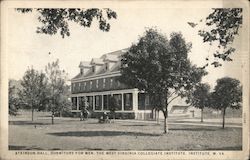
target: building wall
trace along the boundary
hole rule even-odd
[[[89,80],[83,80],[79,82],[72,82],[71,88],[71,92],[72,94],[81,93],[98,92],[112,90],[130,89],[132,87],[129,87],[126,85],[122,83],[121,83],[117,80],[118,76],[116,76],[112,77],[100,78]]]

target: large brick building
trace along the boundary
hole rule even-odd
[[[71,81],[71,97],[73,105],[72,112],[75,113],[80,112],[80,109],[83,104],[84,97],[86,97],[89,104],[89,108],[94,116],[101,114],[105,111],[109,112],[109,98],[112,94],[118,102],[119,106],[116,112],[116,117],[121,118],[146,119],[154,117],[155,114],[152,111],[152,106],[150,105],[149,96],[139,91],[138,89],[129,87],[121,83],[116,79],[121,75],[120,71],[121,61],[121,55],[125,53],[127,49],[125,49],[102,55],[100,58],[94,58],[89,62],[80,62],[79,69],[79,74],[74,77]],[[176,106],[186,107],[183,101],[177,99],[173,104],[179,104]]]

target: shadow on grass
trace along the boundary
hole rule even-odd
[[[123,126],[150,126],[148,125],[140,124],[142,125],[133,124],[135,125],[120,125]]]
[[[205,128],[201,128],[195,127],[197,128],[171,128],[168,130],[173,131],[215,131],[219,129],[217,128],[218,129],[212,128],[207,128],[203,127]]]
[[[9,150],[44,150],[42,148],[35,146],[28,147],[26,146],[21,146],[9,145]]]
[[[129,132],[113,131],[71,131],[69,132],[62,132],[48,133],[49,135],[58,136],[66,136],[79,137],[83,136],[84,137],[88,137],[105,136],[162,136],[159,134],[153,134],[137,132]]]
[[[195,121],[189,121],[175,120],[176,121],[172,121],[172,123],[183,123],[183,124],[187,123],[202,124],[202,125],[207,124],[213,124],[222,125],[221,122],[209,122],[203,121],[205,122]],[[231,123],[227,122],[226,125],[235,125],[242,126],[242,124],[240,123]]]
[[[49,125],[52,123],[43,123],[39,122],[25,121],[9,121],[9,125]]]

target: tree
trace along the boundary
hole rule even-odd
[[[172,33],[170,36],[170,40],[168,40],[166,36],[158,32],[157,29],[151,29],[146,30],[145,34],[141,37],[139,39],[138,43],[134,44],[130,47],[129,51],[122,56],[121,76],[119,80],[129,86],[136,88],[147,93],[152,97],[154,97],[155,101],[159,103],[158,105],[159,109],[163,112],[164,118],[164,133],[168,132],[167,118],[168,116],[168,108],[173,100],[179,97],[184,97],[186,94],[185,90],[190,90],[192,86],[200,81],[202,76],[206,73],[202,68],[198,68],[189,61],[187,53],[191,50],[191,43],[186,43],[181,33]]]
[[[42,107],[40,106],[46,105],[47,99],[48,98],[44,95],[47,95],[47,89],[46,91],[47,85],[47,79],[44,73],[40,72],[37,71],[32,68],[30,69],[28,69],[25,73],[22,80],[21,79],[21,84],[23,88],[19,93],[20,100],[21,102],[20,103],[26,107],[30,108],[32,112],[32,122],[34,119],[34,110],[40,108]]]
[[[65,71],[60,69],[59,65],[59,61],[58,58],[55,62],[49,63],[48,64],[45,69],[46,73],[48,77],[49,94],[49,100],[50,102],[48,106],[49,111],[51,111],[52,123],[53,125],[54,123],[54,117],[56,113],[60,113],[63,109],[65,107],[70,105],[70,103],[67,96],[68,88],[66,84],[66,75]]]
[[[212,94],[212,107],[218,109],[222,111],[222,117],[223,119],[222,124],[222,128],[224,128],[225,124],[225,120],[226,110],[227,108],[238,109],[242,107],[242,86],[240,85],[240,81],[236,79],[228,77],[224,77],[222,78],[217,80],[217,84],[216,85],[213,93]]]
[[[187,103],[188,102],[190,102],[190,104],[197,108],[201,109],[201,122],[203,122],[203,111],[205,107],[209,107],[210,101],[209,102],[210,98],[209,99],[210,94],[209,92],[210,88],[209,84],[203,83],[198,83],[191,92],[189,96],[188,97]]]
[[[80,105],[81,115],[80,120],[84,120],[84,118],[88,118],[88,116],[89,104],[86,96],[85,96],[81,98],[81,107]]]
[[[239,34],[239,30],[242,26],[242,18],[243,20],[242,8],[214,8],[212,13],[207,16],[205,20],[205,29],[202,24],[201,27],[204,28],[199,30],[198,34],[203,38],[203,42],[205,43],[209,43],[211,45],[217,45],[217,48],[213,56],[215,58],[211,64],[215,66],[216,67],[218,67],[222,65],[219,60],[226,61],[232,61],[231,55],[235,52],[236,48],[232,47],[232,43],[234,42],[235,36]],[[198,23],[196,24],[189,22],[188,23],[189,25],[194,28]],[[200,20],[199,24],[203,22],[203,20]],[[209,59],[207,56],[206,60],[209,61]]]
[[[108,8],[101,9],[95,8],[86,9],[78,8],[38,8],[34,9],[30,8],[17,8],[16,10],[19,12],[23,13],[27,13],[35,11],[39,14],[38,17],[38,21],[43,25],[39,27],[37,27],[37,33],[52,35],[56,34],[59,31],[63,39],[65,36],[70,36],[69,23],[69,22],[73,22],[83,27],[91,27],[91,25],[94,19],[98,20],[99,25],[99,29],[103,31],[109,31],[110,29],[110,24],[107,22],[113,18],[116,19],[117,17],[117,13]]]
[[[17,88],[15,80],[9,80],[8,85],[8,92],[9,100],[8,98],[9,102],[8,100],[9,106],[9,114],[12,115],[16,115],[19,108],[20,108],[19,103],[19,98],[17,93],[18,91],[18,86]]]

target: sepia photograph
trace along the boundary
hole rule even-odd
[[[238,3],[219,1],[177,1],[147,1],[109,1],[102,3],[98,1],[80,1],[79,5],[73,1],[58,1],[54,3],[28,2],[22,5],[20,1],[4,1],[1,5],[1,46],[1,120],[1,147],[3,159],[35,158],[40,156],[50,158],[61,156],[66,159],[80,158],[87,159],[223,159],[235,159],[244,160],[249,158],[249,30],[249,2],[243,0]]]

